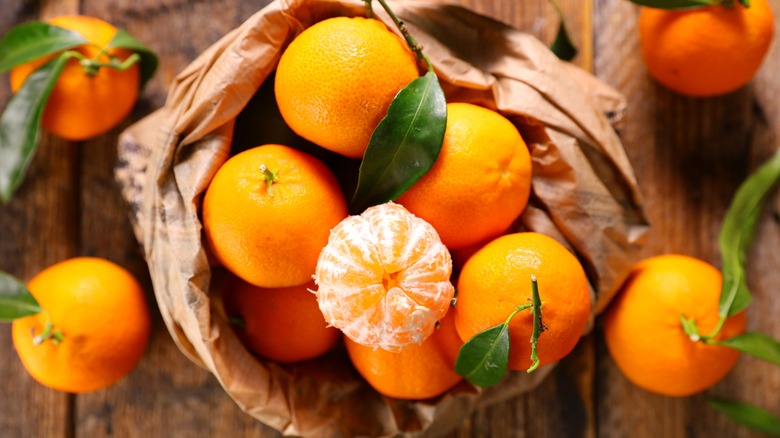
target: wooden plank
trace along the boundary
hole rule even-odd
[[[595,73],[628,96],[628,112],[622,126],[622,137],[645,197],[646,211],[653,228],[645,256],[672,252],[692,255],[720,267],[717,234],[731,196],[759,159],[765,158],[776,148],[780,124],[779,109],[775,99],[778,85],[769,78],[778,72],[777,47],[755,84],[725,96],[708,99],[685,98],[669,91],[649,79],[640,57],[636,24],[638,8],[623,0],[604,0],[597,3],[595,14]],[[597,409],[600,435],[614,437],[752,436],[706,406],[706,395],[715,395],[759,403],[778,414],[780,408],[775,395],[780,388],[777,369],[744,356],[730,375],[705,395],[676,399],[651,394],[635,387],[619,373],[600,339],[598,348]],[[777,285],[778,241],[776,196],[774,206],[762,218],[759,238],[751,258],[750,278],[757,300],[749,311],[749,327],[778,335],[780,324],[769,315],[776,315],[777,305],[770,298],[771,284]],[[773,0],[772,5],[777,12],[780,2]]]

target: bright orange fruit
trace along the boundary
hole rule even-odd
[[[422,343],[433,332],[435,325],[448,311],[455,287],[449,281],[452,268],[451,256],[431,225],[413,215],[398,204],[387,203],[369,208],[359,216],[351,216],[340,223],[331,231],[330,237],[318,260],[315,277],[319,307],[328,323],[342,330],[348,338],[359,344],[397,352],[410,345]]]
[[[293,40],[283,53],[278,66],[275,81],[276,100],[284,120],[300,136],[322,147],[352,158],[362,157],[369,142],[374,129],[385,115],[392,100],[401,89],[418,76],[416,60],[405,42],[387,29],[383,23],[373,19],[337,17],[322,21],[305,30]]]
[[[324,164],[312,156],[282,145],[265,145],[248,150],[234,156],[221,166],[208,187],[203,203],[202,216],[205,233],[216,258],[229,270],[246,281],[257,286],[272,288],[300,285],[311,280],[320,252],[327,242],[330,229],[347,216],[346,201],[334,176]]]
[[[65,66],[54,87],[45,108],[42,123],[43,128],[65,139],[76,141],[92,138],[113,128],[130,113],[138,97],[140,82],[140,69],[138,63],[124,71],[102,66],[95,75],[87,74],[77,59],[71,59]],[[102,62],[109,62],[109,56],[114,56],[123,61],[133,54],[130,50],[115,49],[101,52],[112,40],[117,31],[114,26],[98,18],[76,15],[66,15],[51,19],[48,23],[79,33],[91,43],[74,49],[89,59],[95,58]],[[29,75],[53,57],[46,57],[14,68],[10,72],[12,91],[17,92]]]
[[[440,321],[440,327],[429,337],[419,345],[412,345],[397,353],[387,351],[382,349],[364,346],[346,338],[346,347],[352,363],[369,384],[380,393],[388,397],[417,400],[435,397],[441,394],[462,380],[454,371],[454,365],[462,343],[457,333],[450,313]]]
[[[475,105],[463,103],[449,103],[447,107],[447,126],[441,152],[431,170],[397,200],[411,212],[432,224],[449,249],[459,249],[484,242],[505,232],[526,207],[530,192],[532,172],[530,154],[526,145],[515,126],[499,113]]]
[[[716,327],[719,318],[718,306],[723,277],[718,270],[703,261],[683,255],[664,255],[646,259],[635,266],[626,282],[604,315],[604,333],[607,346],[613,359],[625,376],[637,385],[650,391],[671,396],[687,396],[710,387],[722,379],[734,366],[739,356],[738,350],[695,342],[685,333],[680,321],[681,315],[695,320],[701,334],[708,334]],[[726,339],[745,332],[746,318],[743,312],[728,318],[720,334],[716,339]]]
[[[240,318],[241,323],[235,326],[236,332],[249,349],[259,355],[278,362],[287,363],[309,360],[325,353],[333,347],[341,337],[341,332],[333,327],[328,327],[319,309],[315,294],[309,290],[314,288],[313,282],[297,286],[282,288],[261,288],[234,277],[232,281],[228,281],[222,297],[228,318]]]
[[[458,283],[458,295],[455,316],[456,328],[462,340],[467,341],[480,332],[503,322],[518,306],[528,303],[531,296],[531,276],[536,275],[542,306],[542,322],[549,329],[541,334],[538,341],[538,354],[541,366],[560,360],[572,350],[581,336],[590,316],[590,298],[588,282],[582,267],[575,256],[553,238],[537,233],[527,232],[502,236],[487,244],[468,259],[461,272]],[[510,354],[508,368],[515,370],[527,370],[530,366],[530,341],[533,324],[532,313],[525,311],[515,316],[509,324],[510,342]]]
[[[639,19],[639,30],[642,55],[651,76],[664,85],[679,93],[691,96],[711,96],[723,94],[733,91],[748,83],[758,70],[772,42],[774,30],[773,15],[767,0],[751,0],[749,9],[735,3],[732,7],[716,5],[686,10],[666,10],[642,7]]]
[[[48,387],[73,393],[89,392],[107,387],[131,372],[141,358],[147,344],[150,332],[150,317],[141,287],[132,275],[114,263],[102,259],[81,257],[68,260],[54,265],[42,271],[29,282],[28,288],[40,305],[49,315],[54,330],[61,333],[63,339],[58,343],[49,338],[36,346],[34,337],[43,334],[47,319],[46,314],[38,314],[14,321],[12,327],[13,343],[24,366],[34,379]]]

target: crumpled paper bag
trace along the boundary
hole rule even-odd
[[[342,348],[311,362],[283,366],[255,357],[244,348],[228,324],[219,300],[219,278],[210,267],[202,239],[199,209],[205,189],[216,171],[231,153],[231,144],[240,142],[236,120],[244,116],[258,90],[273,71],[284,48],[303,29],[328,17],[364,15],[364,3],[359,0],[276,0],[208,49],[174,80],[165,106],[127,129],[120,137],[116,177],[131,208],[131,220],[147,259],[159,308],[170,332],[180,349],[194,362],[212,372],[235,402],[250,415],[286,434],[310,436],[354,436],[437,435],[458,424],[476,408],[513,397],[534,387],[552,368],[547,366],[531,375],[510,372],[501,384],[484,391],[463,382],[437,399],[417,402],[387,399],[377,394],[354,372]],[[610,121],[618,120],[626,105],[618,93],[579,68],[559,60],[536,38],[457,6],[421,0],[399,0],[390,3],[431,58],[449,101],[468,101],[499,110],[516,123],[531,151],[533,163],[532,198],[518,222],[518,229],[539,231],[560,240],[579,257],[591,282],[594,313],[603,309],[624,279],[648,230],[634,173]],[[377,17],[394,29],[388,16],[376,6]],[[275,109],[272,96],[260,105]]]

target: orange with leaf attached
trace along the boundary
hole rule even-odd
[[[65,139],[76,141],[92,138],[111,129],[129,114],[138,97],[140,82],[140,69],[137,62],[124,71],[108,67],[101,67],[94,73],[86,72],[77,59],[70,59],[63,69],[53,89],[44,109],[42,124],[43,128]],[[73,49],[88,59],[95,59],[106,64],[113,56],[122,62],[132,55],[132,51],[121,49],[104,50],[114,37],[117,31],[115,27],[105,21],[91,17],[76,15],[65,15],[48,20],[50,24],[73,31],[83,36],[90,43]],[[10,75],[12,91],[17,92],[26,80],[34,71],[54,57],[48,56],[13,68]]]
[[[695,321],[700,333],[706,335],[714,330],[719,321],[718,306],[723,277],[718,270],[703,261],[682,255],[664,255],[645,260],[635,266],[627,280],[604,316],[604,333],[607,346],[613,359],[625,376],[637,385],[650,391],[670,396],[687,396],[708,388],[722,379],[735,364],[739,356],[738,350],[693,341],[685,332],[680,320],[681,316]],[[726,339],[744,332],[746,324],[745,315],[741,312],[728,318],[716,340]]]
[[[767,0],[751,0],[748,8],[735,3],[731,6],[716,5],[680,10],[666,10],[644,7],[640,10],[639,29],[642,55],[651,76],[664,85],[679,93],[691,96],[714,96],[731,92],[748,83],[760,67],[773,39],[774,27],[773,15]]]
[[[528,232],[505,235],[487,244],[468,259],[461,272],[458,283],[458,295],[455,313],[455,325],[462,340],[467,341],[479,333],[504,322],[517,307],[528,303],[532,296],[532,275],[536,275],[542,306],[542,324],[548,328],[538,338],[538,355],[541,366],[560,360],[573,349],[583,332],[590,316],[590,298],[588,282],[582,267],[575,256],[553,238],[537,233]],[[533,317],[530,311],[520,312],[509,322],[510,350],[508,368],[514,370],[526,370],[532,365],[530,340],[533,328]]]
[[[29,282],[28,288],[45,312],[13,321],[12,337],[15,348],[26,370],[41,384],[56,389],[73,393],[83,393],[107,387],[131,372],[139,361],[148,342],[150,331],[150,317],[141,287],[132,275],[114,263],[102,259],[82,257],[64,261],[42,271]]]

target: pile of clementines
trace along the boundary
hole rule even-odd
[[[502,322],[531,296],[531,276],[538,278],[550,332],[538,340],[541,365],[559,360],[573,349],[590,315],[590,297],[585,273],[574,255],[553,239],[536,233],[506,234],[526,206],[530,194],[532,166],[528,148],[512,122],[493,110],[467,103],[450,102],[447,106],[447,123],[442,148],[432,168],[397,200],[372,207],[348,217],[347,199],[333,171],[313,156],[284,145],[263,145],[236,154],[220,167],[207,190],[201,207],[207,245],[219,262],[235,275],[223,292],[226,313],[249,348],[262,357],[281,362],[305,361],[331,350],[344,335],[347,351],[357,370],[381,393],[396,398],[423,399],[439,395],[462,379],[453,369],[461,345],[480,332]],[[350,158],[362,158],[373,133],[397,92],[419,76],[418,61],[405,42],[375,19],[338,17],[319,22],[298,35],[282,54],[275,77],[275,96],[281,115],[295,133],[324,149]],[[510,369],[524,370],[530,367],[531,316],[529,312],[512,321]],[[456,275],[459,294],[454,301]],[[459,262],[453,267],[451,252]]]

